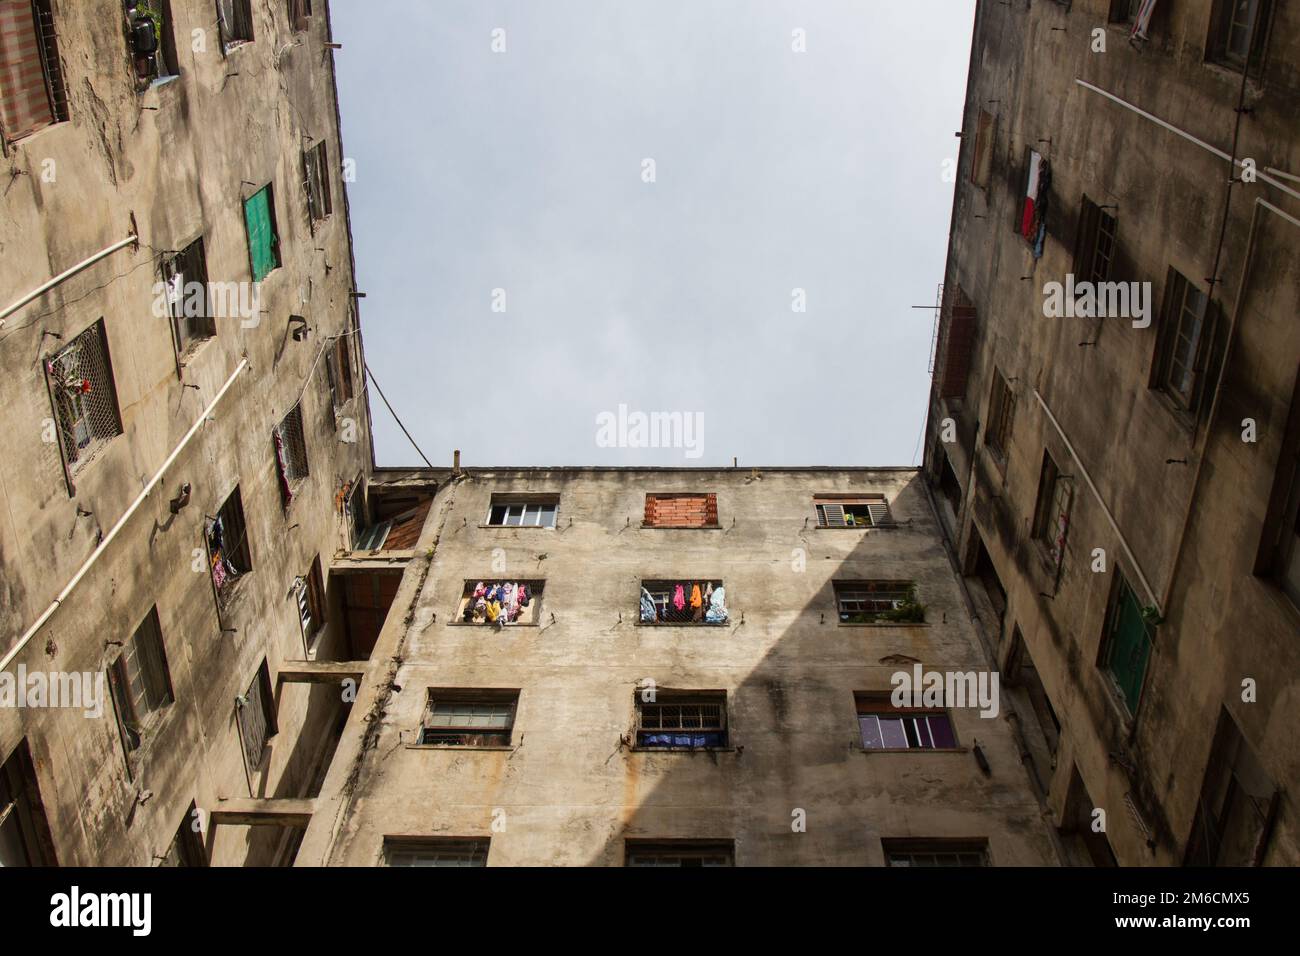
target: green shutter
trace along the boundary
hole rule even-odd
[[[246,200],[244,205],[246,224],[248,234],[253,281],[260,281],[277,266],[275,247],[276,238],[272,226],[268,188],[264,188]]]
[[[1151,636],[1138,602],[1126,582],[1121,581],[1119,588],[1110,637],[1110,648],[1107,657],[1108,667],[1123,695],[1130,712],[1136,713],[1151,648]]]

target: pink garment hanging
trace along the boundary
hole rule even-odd
[[[683,610],[686,604],[684,592],[684,586],[681,584],[676,584],[673,596],[673,606],[678,611]]]

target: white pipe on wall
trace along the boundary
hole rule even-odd
[[[100,543],[50,605],[21,637],[15,646],[6,653],[0,664],[0,672],[7,667],[51,617],[108,547],[135,512],[160,482],[169,468],[201,427],[241,373],[248,367],[248,361],[245,357],[239,364],[217,394],[190,428],[162,465]]]
[[[113,253],[124,247],[138,242],[138,235],[132,234],[125,239],[113,244],[54,277],[33,291],[21,297],[0,312],[0,326],[2,326],[8,317],[55,286]]]

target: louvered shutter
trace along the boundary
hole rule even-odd
[[[818,506],[821,511],[823,520],[823,525],[829,527],[845,527],[846,525],[843,504],[823,503]]]
[[[885,526],[893,524],[888,505],[883,499],[879,501],[872,501],[867,503],[872,525],[875,526]]]

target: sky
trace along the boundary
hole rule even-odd
[[[332,5],[344,150],[356,177],[348,185],[366,361],[416,443],[435,466],[446,466],[460,448],[464,465],[907,465],[916,463],[930,383],[931,309],[943,273],[975,0],[804,0],[659,0],[647,4],[612,0],[336,0]],[[421,460],[370,386],[377,464],[401,467]]]

